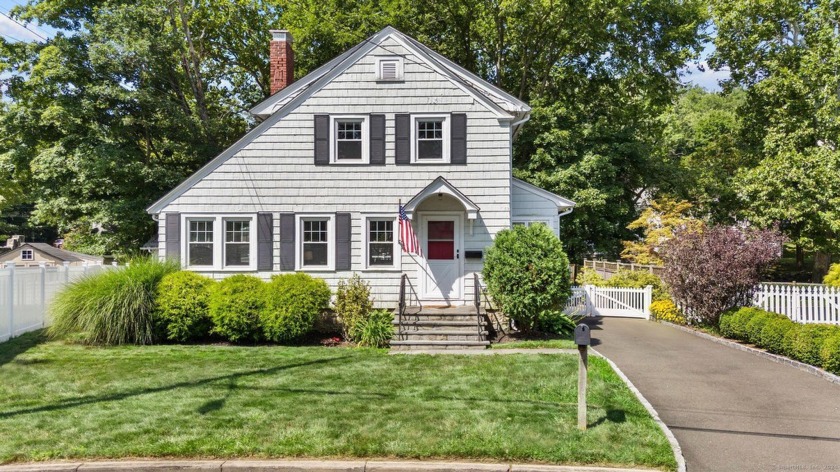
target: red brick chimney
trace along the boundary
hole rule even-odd
[[[291,84],[294,80],[294,53],[292,47],[293,38],[289,32],[285,30],[270,30],[272,37],[270,45],[270,91],[272,95]]]

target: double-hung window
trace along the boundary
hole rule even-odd
[[[332,119],[333,136],[331,142],[331,148],[332,162],[342,164],[365,164],[369,163],[368,139],[368,117],[364,116],[334,116]]]
[[[394,229],[395,225],[395,219],[392,217],[388,218],[367,218],[367,265],[369,269],[386,268],[394,268],[397,264],[397,256],[396,241]]]
[[[325,217],[311,218],[300,218],[301,240],[301,250],[300,265],[304,268],[327,268],[331,267],[330,246],[331,219]]]
[[[440,115],[441,116],[419,115],[413,117],[412,130],[412,150],[413,162],[418,163],[444,163],[449,162],[450,158],[449,153],[449,121],[448,116]]]
[[[212,219],[189,219],[188,252],[187,258],[189,266],[207,266],[212,267],[214,264],[214,225],[215,221]]]
[[[253,216],[234,215],[206,216],[185,216],[183,263],[188,267],[203,270],[256,270],[256,239],[254,233],[256,221]]]
[[[34,254],[33,250],[29,249],[23,249],[21,252],[21,260],[26,261],[30,261],[34,260]]]
[[[250,220],[237,220],[229,219],[225,221],[225,244],[224,249],[226,266],[250,266]]]

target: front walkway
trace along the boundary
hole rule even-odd
[[[688,471],[739,471],[840,470],[840,386],[794,368],[718,344],[658,323],[634,319],[604,318],[588,320],[592,328],[593,347],[616,363],[648,400],[677,438],[685,456]]]

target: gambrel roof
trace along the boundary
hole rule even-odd
[[[156,202],[147,208],[147,213],[156,214],[265,132],[366,55],[390,38],[397,42],[433,69],[488,109],[501,121],[510,122],[515,136],[517,128],[527,120],[531,109],[527,104],[466,70],[412,38],[389,26],[271,96],[251,109],[250,113],[262,120],[260,124]]]

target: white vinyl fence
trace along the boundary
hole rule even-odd
[[[752,301],[754,306],[769,311],[782,314],[799,323],[815,323],[840,324],[840,288],[814,284],[761,283],[755,290]]]
[[[59,267],[42,265],[38,267],[14,267],[14,263],[7,263],[6,267],[0,267],[0,343],[27,332],[42,328],[48,325],[47,307],[54,296],[66,285],[82,276],[112,267],[99,265],[72,266],[66,265]]]
[[[628,317],[650,319],[650,306],[652,302],[652,287],[638,288],[601,287],[588,285],[582,287],[576,286],[572,288],[572,296],[566,306],[566,313],[576,313],[592,316]]]

